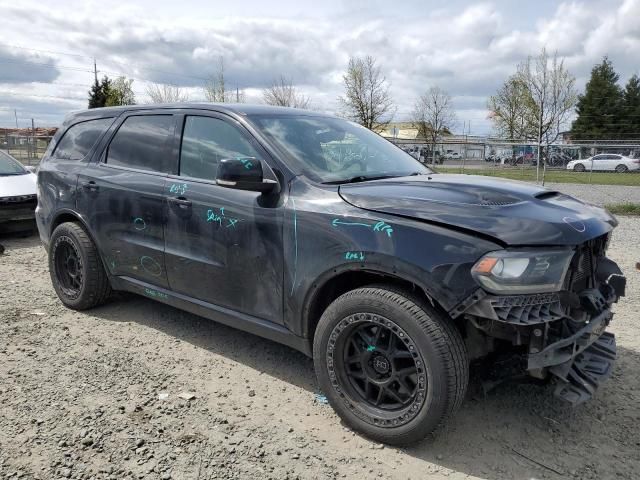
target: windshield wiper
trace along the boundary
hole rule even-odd
[[[403,176],[405,175],[379,175],[373,176],[359,175],[346,179],[331,181],[322,182],[323,184],[334,185],[344,184],[351,183],[356,183],[373,180],[377,180],[389,178],[394,178]]]

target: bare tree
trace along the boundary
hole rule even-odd
[[[269,105],[289,107],[304,109],[310,108],[310,98],[299,92],[293,84],[292,80],[288,79],[281,75],[278,80],[274,81],[271,86],[264,90],[263,95],[264,102]]]
[[[149,97],[152,103],[179,103],[188,101],[188,93],[180,87],[166,84],[148,84],[146,88],[146,93]]]
[[[350,58],[347,71],[343,78],[345,89],[345,96],[338,99],[344,110],[345,115],[370,130],[383,130],[391,120],[395,112],[388,84],[374,58],[369,55],[363,58],[355,57]]]
[[[536,177],[538,182],[541,159],[541,150],[544,139],[548,150],[549,144],[556,140],[562,128],[568,121],[577,102],[577,94],[575,88],[575,77],[565,69],[563,59],[559,58],[556,51],[551,58],[544,48],[536,58],[530,57],[518,67],[517,77],[525,87],[529,98],[531,111],[530,115],[536,128],[536,138],[538,145]]]
[[[412,114],[414,126],[418,129],[418,135],[424,137],[430,141],[432,153],[432,162],[435,162],[435,153],[438,137],[444,133],[449,131],[455,126],[456,118],[451,97],[447,92],[438,87],[431,87],[427,92],[419,97],[415,104]]]
[[[236,87],[235,89],[230,89],[227,85],[224,70],[224,61],[223,57],[220,57],[218,69],[213,75],[211,75],[203,87],[203,92],[207,101],[221,103],[244,103],[246,96],[244,91]]]
[[[510,140],[535,138],[535,129],[531,124],[531,100],[526,86],[516,74],[508,78],[495,95],[489,98],[487,107],[490,111],[490,117],[498,134],[502,137]]]

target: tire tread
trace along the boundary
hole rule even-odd
[[[82,259],[87,262],[87,273],[84,278],[85,284],[81,297],[78,302],[70,302],[66,300],[59,294],[61,301],[68,307],[77,310],[83,310],[92,308],[102,304],[108,299],[111,294],[111,286],[99,253],[94,243],[84,228],[78,222],[64,222],[53,231],[51,244],[53,247],[55,236],[65,231],[78,242],[78,246],[84,253],[86,258]],[[55,277],[52,252],[49,252],[49,266],[53,283],[57,282]]]

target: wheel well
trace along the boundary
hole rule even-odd
[[[412,282],[396,276],[382,273],[365,271],[347,271],[333,277],[327,281],[319,288],[315,292],[312,300],[309,305],[306,316],[304,336],[310,339],[314,336],[316,328],[320,318],[325,310],[336,298],[349,291],[372,284],[385,284],[390,285],[419,297],[430,303],[435,305],[435,300],[428,296],[424,290],[419,286]]]
[[[56,228],[63,223],[68,222],[80,222],[79,218],[74,215],[70,213],[62,213],[62,214],[55,218],[54,222],[52,223],[51,228],[49,234],[51,235]]]

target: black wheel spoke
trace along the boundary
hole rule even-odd
[[[358,354],[360,354],[365,351],[365,348],[362,347],[355,338],[351,338],[350,341],[350,343],[354,348]]]
[[[379,344],[381,336],[383,329],[381,326],[378,326],[374,337],[372,345],[376,347],[377,347],[381,346]]]
[[[417,373],[417,369],[415,365],[412,366],[403,368],[401,368],[396,370],[396,374],[398,377],[403,379],[410,375],[416,374]]]
[[[413,356],[410,351],[404,350],[396,350],[395,354],[394,352],[394,357],[397,359],[402,359],[413,358]]]
[[[396,380],[398,384],[406,393],[409,397],[413,393],[413,389],[409,387],[409,386],[405,381],[405,380],[398,377],[397,376]]]
[[[388,395],[389,396],[396,400],[397,403],[403,404],[405,403],[403,399],[391,388],[387,388],[386,391],[386,392]]]

